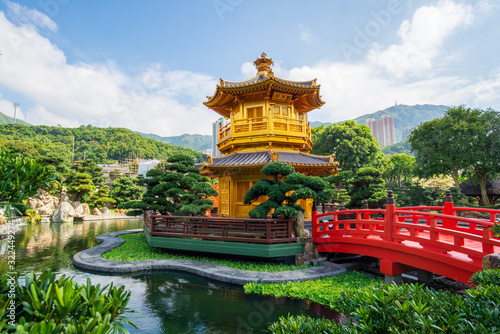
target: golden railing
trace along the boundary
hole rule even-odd
[[[233,120],[220,129],[219,136],[219,142],[226,139],[231,136],[238,136],[242,134],[246,134],[252,132],[266,131],[287,132],[285,133],[300,134],[310,137],[310,124],[304,119],[292,119],[285,117],[258,117],[260,118],[255,118],[240,120]]]

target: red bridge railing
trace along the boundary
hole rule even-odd
[[[385,209],[372,209],[346,210],[319,214],[313,213],[312,234],[319,252],[335,252],[361,254],[379,258],[390,264],[389,268],[381,263],[381,271],[391,276],[405,271],[396,267],[400,264],[437,273],[467,283],[473,273],[480,270],[483,256],[493,253],[500,253],[500,239],[494,236],[491,229],[497,221],[497,214],[500,214],[500,210],[454,207],[448,192],[444,207],[440,206],[396,208],[391,193]],[[466,212],[469,211],[490,213],[489,219],[466,218],[457,216],[457,212]],[[425,212],[430,210],[442,213]]]
[[[179,216],[153,215],[145,214],[144,219],[145,227],[151,236],[171,237],[180,238],[194,238],[204,240],[233,241],[239,242],[265,244],[287,243],[296,242],[297,238],[292,235],[294,219],[250,219],[211,217],[191,217]]]

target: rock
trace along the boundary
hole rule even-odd
[[[303,213],[299,211],[298,214],[298,215],[294,223],[294,229],[296,237],[302,237],[304,233],[304,217]]]
[[[83,210],[82,203],[80,201],[76,201],[71,203],[72,206],[75,210],[75,214],[78,216],[82,216],[83,214]]]
[[[489,254],[484,256],[482,262],[482,266],[483,270],[492,269],[499,269],[500,267],[500,253],[498,254]]]
[[[59,197],[59,202],[69,202],[69,198],[65,192],[61,192],[61,193]]]
[[[102,214],[105,215],[110,215],[112,214],[108,207],[103,207],[102,210]]]
[[[83,215],[89,215],[90,213],[90,209],[87,203],[83,203],[82,205]]]
[[[307,238],[311,237],[310,232],[308,229],[304,229],[304,233],[303,237],[306,238]]]
[[[98,216],[102,215],[102,213],[98,208],[94,208],[94,210],[92,212],[93,215],[100,215]]]
[[[482,219],[485,217],[480,212],[474,211],[465,211],[464,216],[466,218],[477,218]]]
[[[75,211],[74,209],[69,202],[62,202],[56,208],[52,217],[52,222],[55,223],[73,222],[73,218],[75,215]]]
[[[36,208],[36,213],[42,216],[49,216],[54,214],[55,207],[52,204],[48,204],[50,205],[43,206],[37,209]]]

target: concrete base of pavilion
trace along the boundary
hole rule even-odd
[[[346,271],[342,265],[314,267],[305,269],[281,272],[264,272],[248,271],[231,268],[211,263],[187,260],[146,260],[129,262],[113,261],[102,258],[102,254],[123,244],[125,240],[116,237],[125,234],[142,232],[142,230],[131,230],[127,231],[113,232],[96,237],[96,241],[102,242],[98,246],[82,251],[74,255],[73,260],[75,267],[86,270],[95,272],[119,274],[138,273],[147,273],[152,271],[169,270],[187,272],[211,279],[234,284],[243,285],[250,282],[267,283],[279,283],[295,281],[303,281],[335,276]]]

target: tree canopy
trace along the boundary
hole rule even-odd
[[[336,154],[336,159],[339,163],[339,167],[343,170],[349,170],[354,171],[366,166],[380,166],[382,157],[380,147],[367,126],[358,124],[354,121],[346,121],[330,125],[324,125],[313,129],[312,134],[313,147],[311,153],[323,155]]]
[[[409,141],[415,154],[416,161],[419,167],[417,172],[424,177],[436,176],[441,174],[450,175],[454,178],[457,187],[458,181],[459,172],[468,177],[478,182],[481,188],[483,203],[489,206],[489,201],[486,190],[486,181],[495,179],[500,173],[500,118],[498,112],[490,109],[484,110],[467,108],[463,105],[446,110],[444,117],[424,123],[411,132]]]
[[[4,151],[0,151],[0,204],[7,206],[13,206],[20,205],[22,201],[34,196],[40,188],[46,187],[50,187],[49,183],[55,179],[54,170],[48,166],[44,166],[40,162],[30,158],[19,155],[12,154]]]
[[[201,215],[206,211],[212,209],[213,200],[207,197],[217,195],[217,192],[211,187],[211,183],[209,179],[199,174],[199,169],[195,167],[192,158],[186,155],[179,154],[168,158],[165,171],[158,169],[152,169],[147,172],[145,181],[147,189],[143,196],[141,201],[130,201],[122,204],[118,207],[129,208],[133,208],[137,210],[153,210],[158,211],[162,214],[183,215],[181,216],[194,215]]]
[[[140,157],[146,159],[164,159],[176,154],[187,154],[197,162],[205,161],[205,155],[192,149],[172,145],[148,138],[142,136],[124,128],[100,128],[90,125],[73,128],[67,128],[55,126],[26,126],[18,124],[0,124],[0,148],[16,153],[21,152],[29,157],[54,159],[58,164],[64,164],[58,160],[63,160],[65,167],[70,167],[74,139],[74,159],[90,159],[100,164],[111,163],[131,157]],[[54,154],[47,155],[41,153],[44,148]]]
[[[281,217],[288,218],[297,217],[299,211],[304,212],[303,208],[297,204],[298,200],[311,198],[316,201],[321,202],[330,200],[334,194],[334,192],[329,183],[318,177],[306,176],[300,173],[296,173],[293,167],[283,162],[276,161],[268,164],[262,168],[261,173],[271,178],[265,178],[261,179],[250,188],[244,197],[244,204],[249,205],[256,201],[263,196],[267,196],[267,200],[261,203],[248,213],[251,218],[264,218],[274,210],[273,215],[274,218]]]

